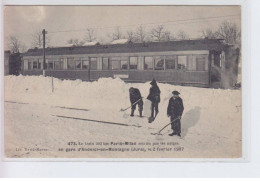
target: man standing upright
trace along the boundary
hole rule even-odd
[[[159,112],[158,107],[160,100],[160,94],[161,92],[155,80],[153,79],[151,83],[150,84],[152,85],[150,89],[149,95],[148,95],[147,99],[151,101],[151,119],[149,120],[150,124],[154,119],[158,113]],[[154,114],[154,110],[155,112],[155,117]]]
[[[131,107],[131,115],[129,115],[133,117],[134,116],[134,112],[136,108],[136,104],[138,104],[139,112],[140,117],[142,117],[143,103],[143,102],[140,91],[139,90],[139,89],[131,87],[129,90],[130,97]]]
[[[176,135],[180,137],[181,135],[181,122],[180,122],[182,114],[183,114],[184,107],[183,106],[183,102],[181,98],[179,96],[180,93],[178,91],[174,91],[172,92],[173,96],[170,98],[167,110],[167,116],[170,117],[171,125],[171,127],[173,131],[169,136],[171,136]]]

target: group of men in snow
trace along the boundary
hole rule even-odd
[[[174,91],[172,92],[173,96],[170,98],[167,110],[167,116],[170,117],[171,125],[171,129],[174,131],[168,136],[172,136],[176,135],[180,137],[181,135],[181,124],[180,120],[183,113],[184,108],[182,99],[179,96],[180,93],[178,91]],[[149,123],[151,123],[155,118],[159,112],[158,106],[160,102],[160,94],[161,92],[158,86],[156,81],[153,79],[151,83],[150,82],[151,86],[150,91],[148,96],[147,99],[151,101],[151,116],[149,119]],[[134,116],[134,112],[136,108],[136,104],[138,107],[140,117],[142,117],[143,106],[143,102],[141,94],[139,90],[139,89],[131,87],[129,90],[131,106],[131,115],[129,116]]]

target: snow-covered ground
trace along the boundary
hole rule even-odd
[[[4,105],[5,127],[5,153],[7,157],[57,157],[80,158],[184,158],[234,158],[241,157],[242,152],[241,129],[242,124],[241,111],[241,90],[229,90],[187,87],[158,83],[161,93],[161,101],[159,105],[159,114],[153,123],[148,123],[149,109],[149,101],[144,99],[144,117],[139,119],[137,109],[133,118],[129,116],[130,109],[124,112],[120,111],[121,108],[127,108],[130,104],[128,91],[131,86],[139,89],[143,97],[147,97],[150,86],[149,82],[143,84],[139,83],[126,83],[119,79],[104,78],[94,82],[84,82],[80,80],[61,80],[49,77],[37,76],[5,76],[5,101]],[[150,134],[157,132],[170,121],[165,113],[172,90],[178,90],[181,94],[185,108],[181,122],[182,126],[182,138],[167,136],[171,131],[170,126],[162,131],[163,136],[157,136]],[[146,148],[127,151],[77,151],[81,148],[110,148]],[[110,142],[122,143],[127,142],[137,143],[135,146],[123,145],[114,145]],[[101,141],[103,145],[90,145]],[[78,145],[68,145],[74,141]],[[147,146],[139,145],[144,142]],[[77,150],[68,150],[74,148]],[[157,150],[149,150],[149,148]]]

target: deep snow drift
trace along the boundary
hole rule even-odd
[[[126,83],[120,79],[104,78],[94,82],[84,82],[80,80],[60,80],[55,78],[39,76],[5,76],[5,154],[9,157],[82,157],[86,158],[93,157],[109,158],[113,157],[126,158],[130,157],[135,158],[174,158],[178,157],[211,158],[226,158],[241,157],[242,148],[241,133],[242,120],[241,115],[241,90],[228,90],[187,87],[158,83],[161,93],[161,101],[159,105],[159,113],[156,119],[153,123],[149,124],[147,118],[149,115],[149,101],[144,99],[144,118],[139,118],[137,109],[135,112],[136,117],[129,117],[130,110],[121,113],[120,109],[128,107],[130,104],[128,91],[131,86],[139,89],[143,97],[147,97],[150,86],[149,82],[145,83]],[[125,141],[148,142],[176,142],[185,149],[180,152],[166,152],[162,151],[150,152],[59,152],[58,149],[66,146],[69,141],[91,141],[96,142],[101,141],[114,142]],[[182,138],[173,137],[167,136],[170,131],[170,126],[163,131],[163,136],[153,136],[151,133],[157,132],[170,121],[165,112],[173,90],[179,91],[184,104],[184,113],[181,121],[182,127]],[[48,151],[15,151],[16,148],[35,147],[35,146],[48,149]],[[123,126],[84,121],[84,119],[88,119],[129,125],[131,126]],[[82,120],[55,117],[54,115],[82,118]]]

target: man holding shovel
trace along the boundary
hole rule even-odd
[[[171,125],[171,127],[173,131],[169,136],[173,136],[176,135],[180,137],[181,135],[181,122],[180,122],[182,114],[183,114],[184,107],[183,106],[183,102],[181,98],[179,96],[180,93],[178,91],[174,91],[172,92],[173,96],[170,98],[167,110],[167,116],[170,117]]]
[[[151,117],[149,119],[149,123],[152,123],[157,115],[159,111],[158,108],[158,107],[160,100],[160,94],[161,92],[158,86],[156,80],[155,82],[154,78],[150,84],[152,85],[150,89],[149,95],[148,95],[147,99],[151,101]],[[154,110],[155,112],[155,117],[154,114]]]
[[[143,102],[140,91],[139,90],[139,89],[131,87],[129,90],[130,97],[131,107],[131,115],[129,116],[133,117],[134,116],[134,112],[136,108],[136,104],[137,104],[139,109],[139,113],[140,117],[142,117],[143,103]]]

